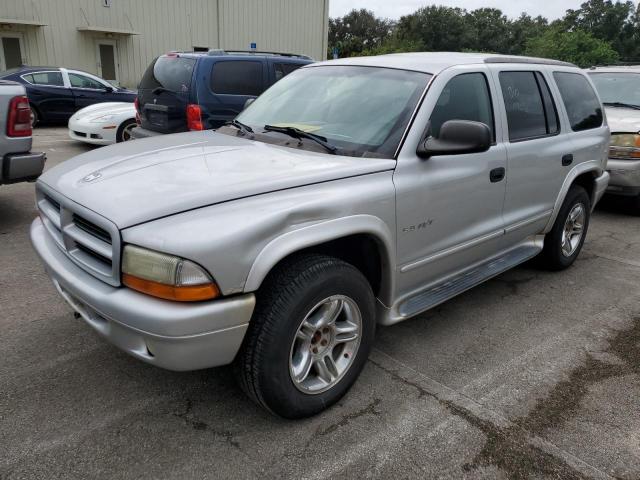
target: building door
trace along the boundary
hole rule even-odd
[[[117,50],[115,41],[102,40],[98,42],[99,73],[101,77],[106,80],[118,84],[118,73]]]
[[[6,70],[11,68],[20,67],[23,63],[23,57],[24,49],[22,36],[19,34],[2,34],[0,37],[0,71]]]

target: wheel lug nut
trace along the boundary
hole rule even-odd
[[[328,342],[326,341],[328,340],[324,339],[321,341],[321,345],[324,346],[326,346]]]
[[[317,348],[313,348],[313,350],[312,350],[314,354],[317,354],[318,353],[318,349]]]
[[[329,333],[329,329],[330,328],[326,327],[323,329],[323,333]]]

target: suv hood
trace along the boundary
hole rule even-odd
[[[612,133],[636,133],[640,131],[640,110],[626,108],[612,107],[605,107],[606,117]]]
[[[159,136],[127,142],[94,150],[71,159],[47,171],[39,180],[68,198],[113,221],[120,229],[200,207],[241,198],[294,187],[394,169],[396,160],[338,156],[272,145],[208,131]]]

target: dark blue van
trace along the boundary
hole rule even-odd
[[[138,99],[136,104],[140,126],[132,131],[133,138],[142,138],[161,134],[217,128],[236,117],[243,109],[247,100],[255,98],[275,82],[300,67],[313,62],[312,58],[301,55],[266,52],[252,52],[212,50],[205,53],[170,53],[159,57],[153,61],[146,71],[138,87]]]

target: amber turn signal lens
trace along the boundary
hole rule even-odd
[[[209,300],[216,298],[220,295],[219,289],[215,283],[211,283],[196,285],[172,286],[140,278],[123,272],[122,281],[124,285],[132,289],[155,297],[173,301],[190,302]]]

